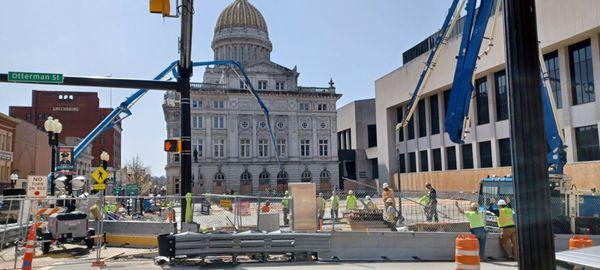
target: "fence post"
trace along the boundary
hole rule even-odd
[[[4,227],[2,238],[2,240],[0,243],[0,251],[3,250],[6,236],[6,231],[8,230],[9,216],[8,214],[6,220]],[[9,207],[9,213],[13,211],[12,210],[13,200],[10,200]],[[21,217],[18,214],[17,218]]]
[[[261,214],[261,198],[259,195],[258,199],[257,208],[257,216],[256,227],[256,231],[259,231],[260,218]]]

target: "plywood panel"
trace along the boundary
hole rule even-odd
[[[492,175],[503,176],[511,173],[511,167],[501,167],[499,168],[490,168],[435,172],[409,173],[401,174],[400,178],[403,191],[423,191],[426,182],[431,182],[436,189],[440,192],[473,192],[478,190],[480,179]],[[574,184],[580,190],[590,190],[593,188],[600,189],[600,162],[586,162],[567,164],[565,168],[565,174],[572,178]],[[391,177],[394,187],[397,180],[397,174],[392,174]]]
[[[317,230],[316,209],[316,185],[313,183],[290,183],[289,186],[292,199],[293,225],[293,230],[297,232],[313,232]]]

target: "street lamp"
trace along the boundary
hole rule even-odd
[[[15,188],[16,187],[16,183],[19,178],[19,177],[16,173],[12,173],[10,176],[10,177],[12,188]]]
[[[44,123],[44,128],[48,135],[48,142],[51,149],[51,195],[54,195],[55,192],[54,177],[55,168],[57,151],[57,147],[59,143],[59,135],[62,131],[62,125],[58,119],[55,119],[52,117],[50,115]]]
[[[110,158],[109,154],[105,151],[102,151],[101,156],[100,154],[100,158],[102,165],[103,169],[105,169],[105,171],[108,167],[108,162]]]

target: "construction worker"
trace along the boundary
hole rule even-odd
[[[517,234],[515,224],[513,217],[513,211],[508,204],[506,200],[499,200],[497,204],[499,209],[497,214],[498,218],[497,219],[498,225],[501,230],[501,238],[500,236],[501,245],[507,255],[507,258],[513,260],[517,260],[518,254],[517,249]]]
[[[289,191],[286,190],[284,193],[284,197],[281,202],[281,203],[283,207],[283,211],[284,225],[287,226],[289,225],[289,220],[288,216],[290,211],[289,208],[289,202],[290,197],[289,195]]]
[[[357,201],[356,196],[355,196],[353,191],[351,190],[349,190],[348,195],[346,198],[346,210],[349,211],[356,210],[357,208]]]
[[[396,204],[394,191],[390,188],[388,183],[383,183],[382,188],[383,189],[382,194],[382,199],[384,203],[386,202],[388,198],[391,198],[395,207]]]
[[[338,219],[339,211],[339,196],[338,196],[336,191],[334,190],[332,191],[332,195],[329,200],[330,202],[331,200],[331,206],[330,215],[332,220],[336,219],[337,220]]]
[[[262,213],[266,213],[270,212],[270,202],[268,199],[262,207],[261,206],[261,211]]]
[[[383,219],[385,224],[389,227],[391,231],[397,231],[397,229],[395,225],[397,216],[397,211],[394,205],[394,200],[391,198],[387,198],[384,205],[385,205],[383,213]]]
[[[465,215],[469,221],[470,232],[477,237],[479,244],[479,255],[481,260],[485,260],[486,231],[485,230],[485,211],[480,211],[478,206],[475,202],[470,204],[470,209],[466,211],[460,208],[458,201],[455,201],[455,205],[460,213]]]
[[[439,222],[438,214],[437,209],[437,194],[436,190],[432,187],[431,183],[426,183],[427,194],[429,198],[429,202],[426,213],[427,215],[427,221],[429,222],[436,221],[434,222]]]
[[[373,210],[378,209],[376,205],[372,200],[370,196],[366,195],[368,196],[365,196],[365,200],[360,202],[364,203],[363,204],[365,208],[365,209],[369,209]]]
[[[320,225],[324,217],[325,205],[325,200],[323,197],[323,193],[319,193],[316,199],[317,199],[317,220],[318,226]]]

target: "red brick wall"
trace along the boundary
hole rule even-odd
[[[43,130],[43,124],[48,116],[58,118],[63,125],[63,129],[60,137],[62,142],[67,137],[74,137],[85,138],[99,123],[112,109],[105,109],[99,108],[99,99],[97,93],[93,92],[49,91],[42,91],[32,90],[32,107],[10,107],[9,112],[11,116],[24,120],[29,121]],[[120,146],[115,148],[115,136],[119,137],[116,141],[120,141],[120,133],[112,129],[99,135],[93,143],[93,150],[94,159],[91,166],[100,166],[99,154],[104,150],[108,152],[112,156],[108,166],[120,168]],[[31,117],[27,119],[28,112]]]

